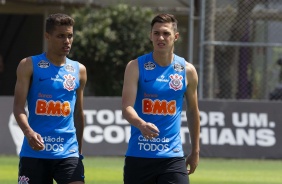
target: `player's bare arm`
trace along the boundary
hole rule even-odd
[[[28,141],[30,146],[35,150],[40,150],[44,149],[44,145],[43,140],[39,134],[33,131],[31,127],[29,125],[27,115],[25,109],[26,100],[29,88],[32,75],[33,71],[32,62],[30,57],[29,57],[20,61],[19,65],[18,66],[16,74],[17,74],[17,79],[15,87],[14,96],[14,100],[13,111],[16,121],[26,137]]]
[[[77,97],[74,114],[74,121],[76,129],[76,134],[79,146],[79,153],[82,154],[82,143],[84,127],[84,121],[83,104],[84,90],[87,80],[87,73],[85,65],[79,64],[80,70],[80,85],[78,89],[77,90]]]
[[[122,95],[122,110],[124,118],[131,124],[136,127],[141,131],[143,136],[149,139],[151,139],[158,136],[159,131],[157,127],[154,124],[147,122],[140,118],[134,109],[134,105],[136,97],[138,85],[139,74],[138,63],[137,59],[129,62],[126,67],[124,77],[124,81]]]
[[[187,89],[185,93],[187,110],[186,111],[188,125],[191,141],[192,148],[191,150],[191,154],[187,156],[186,164],[187,168],[189,165],[189,174],[190,174],[194,173],[199,161],[199,155],[200,149],[199,145],[200,127],[200,122],[198,104],[197,88],[198,84],[198,76],[195,67],[191,64],[187,62],[186,65],[187,88]]]

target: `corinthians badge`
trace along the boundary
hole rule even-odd
[[[176,91],[179,90],[181,90],[183,86],[182,80],[183,78],[182,76],[177,74],[174,74],[169,76],[171,80],[169,83],[170,89],[172,89]]]

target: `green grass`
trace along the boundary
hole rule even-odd
[[[201,159],[201,160],[196,172],[191,176],[191,183],[196,184],[282,184],[282,176],[281,178],[282,170],[282,160],[252,160],[246,159],[248,160],[238,159]]]
[[[199,166],[194,174],[190,175],[190,183],[193,184],[282,184],[282,160],[261,160],[239,159],[215,159],[201,158]],[[123,164],[123,157],[85,157],[84,162],[85,168],[86,184],[122,184]],[[0,156],[0,184],[15,184],[17,180],[18,158],[14,156]]]

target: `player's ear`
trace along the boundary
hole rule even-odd
[[[177,41],[179,38],[179,32],[177,32],[175,33],[175,37],[174,41]]]
[[[46,32],[44,34],[45,39],[48,40],[50,36],[50,34]]]

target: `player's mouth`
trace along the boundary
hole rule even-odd
[[[67,47],[63,47],[64,52],[69,52],[70,51],[70,47],[66,46]]]
[[[165,45],[165,43],[158,43],[157,45],[160,47],[164,47]]]

